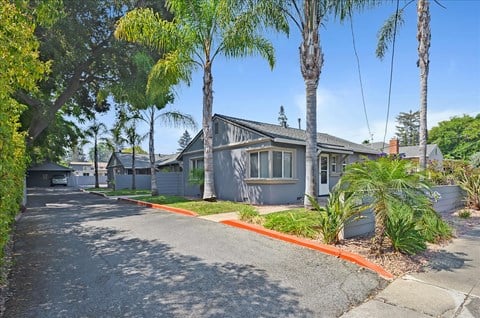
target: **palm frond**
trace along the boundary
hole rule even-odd
[[[403,14],[404,10],[400,9],[398,13],[394,13],[386,20],[384,24],[378,32],[377,35],[378,43],[377,41],[376,56],[382,60],[385,55],[389,45],[392,41],[394,36],[395,26],[395,22],[397,26],[397,29],[404,24]]]

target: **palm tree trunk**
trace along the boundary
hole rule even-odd
[[[430,27],[429,0],[418,0],[417,5],[417,14],[418,18],[417,29],[418,51],[418,66],[420,69],[420,112],[419,145],[419,152],[420,154],[419,159],[420,169],[425,170],[427,165],[426,155],[427,147],[427,92],[428,84],[429,62],[429,51],[431,35]]]
[[[136,190],[136,177],[135,160],[135,143],[133,143],[132,146],[132,190]]]
[[[301,70],[306,86],[306,155],[305,164],[306,169],[305,178],[305,193],[312,197],[317,198],[318,194],[318,162],[316,154],[317,142],[317,118],[316,114],[317,102],[316,98],[318,83],[323,63],[323,55],[320,44],[319,31],[320,20],[318,17],[318,3],[314,0],[306,0],[304,3],[305,25],[302,31],[302,43],[300,47],[300,58]],[[305,199],[304,204],[306,208],[312,207],[309,201]]]
[[[150,111],[150,115],[149,122],[150,126],[149,137],[149,157],[150,161],[151,177],[151,194],[152,196],[156,196],[158,195],[158,191],[156,175],[155,162],[154,141],[154,128],[155,116],[155,112],[153,108],[151,108]]]
[[[213,151],[212,119],[213,95],[213,87],[212,89],[213,82],[212,71],[211,67],[212,67],[211,61],[207,60],[204,67],[203,88],[203,117],[202,124],[204,140],[204,187],[203,200],[216,200],[216,195],[215,191],[214,178]]]
[[[98,139],[97,135],[95,135],[94,142],[94,165],[95,183],[95,188],[99,188],[99,184],[98,167]]]
[[[386,219],[382,213],[375,212],[375,229],[373,241],[372,240],[371,252],[379,256],[382,252],[382,248],[386,230]]]

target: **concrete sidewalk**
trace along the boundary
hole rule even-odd
[[[387,317],[391,318],[418,317],[460,317],[464,318],[471,317],[480,318],[480,226],[477,225],[460,238],[454,239],[452,243],[439,251],[435,258],[431,261],[429,270],[427,272],[408,275],[397,279],[372,299],[341,316],[345,318],[368,317]]]

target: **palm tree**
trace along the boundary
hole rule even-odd
[[[131,146],[132,150],[132,184],[131,188],[132,190],[136,190],[136,169],[135,165],[136,147],[140,145],[140,143],[147,137],[146,133],[145,135],[141,135],[137,133],[136,128],[137,130],[136,123],[136,118],[130,121],[132,122],[129,124],[124,126],[125,133],[127,142]]]
[[[160,119],[164,125],[172,127],[190,127],[195,129],[196,124],[192,116],[176,111],[165,111],[158,114],[158,109],[155,105],[151,105],[145,110],[141,111],[139,118],[145,122],[149,125],[149,156],[151,175],[151,195],[154,196],[158,195],[158,191],[156,174],[155,159],[154,138],[154,134],[155,120]]]
[[[419,149],[419,165],[421,170],[425,170],[427,165],[426,155],[427,141],[427,95],[429,67],[429,52],[431,36],[430,23],[429,0],[417,0],[417,29],[418,51],[418,58],[417,65],[420,70],[420,106]],[[403,15],[404,9],[412,2],[410,1],[402,8],[398,10],[387,20],[378,33],[378,41],[376,53],[378,58],[383,58],[388,47],[388,42],[392,41],[396,28],[395,26],[403,24]]]
[[[94,139],[94,164],[95,184],[95,188],[99,188],[98,164],[98,138],[103,134],[106,132],[107,128],[104,123],[97,122],[95,118],[92,124],[92,125],[88,127],[85,133],[88,136]]]
[[[382,253],[382,246],[385,235],[387,218],[392,211],[392,207],[396,204],[407,204],[421,210],[422,204],[426,210],[426,206],[431,202],[425,199],[427,193],[431,190],[420,173],[414,173],[412,164],[406,160],[383,158],[376,160],[369,160],[350,165],[338,184],[338,188],[350,193],[363,203],[365,207],[372,208],[375,216],[375,234],[372,246],[372,252],[379,254]]]
[[[319,29],[323,22],[326,14],[331,13],[342,20],[346,18],[351,11],[361,9],[369,5],[375,4],[375,0],[345,0],[341,1],[333,0],[291,0],[286,3],[290,6],[284,10],[297,27],[302,35],[302,42],[300,46],[300,66],[306,89],[306,146],[305,165],[306,169],[305,182],[305,194],[310,198],[318,198],[318,170],[317,147],[317,89],[320,76],[324,61],[322,49],[320,42],[320,36]],[[304,204],[307,209],[312,207],[311,200],[304,200]]]
[[[155,65],[150,74],[149,86],[155,77],[172,84],[176,84],[182,81],[189,82],[194,69],[199,68],[203,69],[203,117],[202,124],[204,139],[205,186],[203,198],[207,200],[216,200],[214,181],[213,158],[212,114],[213,100],[213,85],[212,66],[216,57],[222,55],[228,57],[243,57],[253,55],[259,55],[268,60],[270,67],[274,66],[275,59],[273,45],[259,33],[269,27],[287,32],[288,24],[281,9],[282,0],[166,0],[166,6],[174,17],[172,21],[167,21],[159,14],[150,9],[139,9],[128,12],[119,22],[115,34],[119,38],[129,41],[144,44],[166,53]]]

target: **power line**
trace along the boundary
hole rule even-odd
[[[396,34],[398,17],[399,9],[399,0],[397,0],[396,7],[395,19],[394,24],[394,30],[392,44],[392,53],[390,67],[389,91],[388,94],[387,111],[385,127],[383,140],[383,144],[385,144],[388,125],[390,108],[391,100],[391,96],[393,77],[393,70],[394,62],[395,48]]]
[[[356,58],[358,74],[361,92],[363,107],[366,122],[369,134],[369,136],[372,142],[373,142],[373,135],[371,131],[369,122],[368,117],[366,105],[364,93],[363,84],[361,73],[360,61],[359,58],[356,47],[355,34],[354,35],[353,19],[352,14],[350,9],[349,12],[350,22],[350,26],[352,37],[352,41],[354,53]]]

